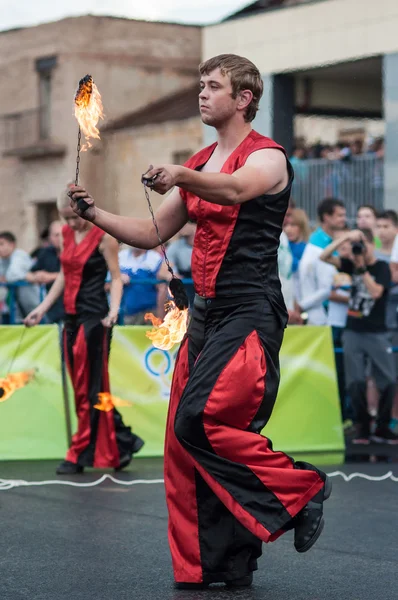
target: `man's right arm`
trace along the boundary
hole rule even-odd
[[[398,282],[398,234],[395,239],[394,244],[392,249],[390,266],[391,272],[391,276],[393,283],[397,284]]]
[[[134,247],[145,249],[152,249],[159,245],[157,234],[151,218],[143,219],[116,215],[103,210],[95,206],[93,198],[88,194],[84,188],[74,186],[70,189],[72,194],[71,205],[74,211],[80,216],[91,221],[97,226],[118,240]],[[179,188],[175,188],[156,211],[155,216],[162,242],[166,242],[176,234],[185,224],[188,220],[188,215],[186,207],[180,194]],[[84,199],[89,206],[87,212],[81,213],[78,207],[78,199]]]

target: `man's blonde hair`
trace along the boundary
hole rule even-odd
[[[254,96],[245,113],[245,121],[250,123],[254,119],[259,107],[259,102],[263,92],[263,83],[260,72],[254,64],[246,58],[232,54],[222,54],[203,62],[199,66],[199,71],[201,75],[208,75],[216,69],[220,69],[221,73],[230,77],[232,89],[232,97],[236,98],[239,93],[244,90],[250,90]]]

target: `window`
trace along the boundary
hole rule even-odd
[[[190,150],[183,150],[181,151],[173,152],[172,157],[172,164],[182,165],[192,156],[193,152]]]
[[[57,62],[56,56],[36,59],[36,71],[38,72],[39,80],[39,139],[49,139],[51,134],[51,98],[52,74]]]
[[[38,237],[41,236],[44,231],[48,229],[49,225],[54,221],[59,219],[59,216],[57,208],[56,201],[51,201],[47,202],[43,202],[37,203],[37,229]]]

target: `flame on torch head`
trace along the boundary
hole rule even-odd
[[[8,375],[4,378],[0,378],[0,402],[3,402],[9,399],[12,394],[17,390],[23,387],[29,383],[33,378],[35,374],[35,370],[29,370],[24,372],[12,373]]]
[[[166,314],[164,320],[162,321],[150,313],[145,314],[145,319],[150,321],[155,328],[145,334],[152,342],[155,347],[164,350],[169,350],[183,339],[187,329],[188,309],[179,310],[173,301],[166,304]]]
[[[92,146],[90,139],[100,139],[99,130],[97,126],[99,119],[103,119],[103,108],[101,96],[95,84],[91,75],[87,75],[79,81],[78,88],[75,95],[75,115],[82,132],[86,139],[86,143],[81,149],[82,151],[86,150]]]

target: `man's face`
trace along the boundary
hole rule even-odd
[[[49,238],[50,244],[58,250],[59,250],[61,246],[62,230],[62,225],[61,223],[57,221],[58,222],[53,222],[50,227],[50,231]]]
[[[373,231],[376,226],[376,218],[374,213],[371,209],[367,208],[362,208],[358,210],[357,217],[357,225],[359,229],[369,229]]]
[[[230,79],[228,75],[223,75],[219,69],[216,69],[209,74],[201,76],[200,82],[199,107],[202,120],[205,124],[216,127],[230,120],[236,113],[239,97],[235,99],[232,96],[232,88]]]
[[[0,238],[0,258],[7,258],[11,255],[15,248],[15,244],[3,238]]]
[[[349,241],[345,241],[339,245],[337,250],[338,254],[341,258],[352,258],[352,249],[351,242]],[[344,236],[346,235],[346,231],[342,230],[338,231],[337,230],[333,237],[335,239],[333,240],[339,239]]]
[[[367,241],[366,239],[364,243],[366,250],[364,254],[366,263],[367,262],[372,262],[375,256],[374,254],[375,250],[375,244]]]
[[[379,218],[381,219],[377,219],[376,227],[376,231],[377,235],[382,243],[383,244],[388,244],[393,242],[397,233],[397,229],[392,221],[389,219]]]
[[[331,230],[336,231],[340,230],[344,228],[346,223],[346,210],[344,207],[336,206],[332,214],[324,216],[324,221]]]

